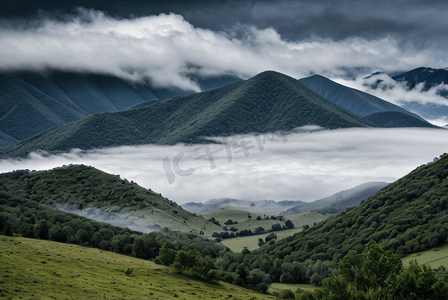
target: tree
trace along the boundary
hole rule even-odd
[[[53,225],[49,230],[48,235],[49,239],[54,241],[61,242],[66,242],[67,238],[67,232],[58,225]]]
[[[275,233],[271,233],[265,237],[265,241],[266,243],[270,241],[271,240],[275,239],[275,240],[277,239],[277,235]]]
[[[293,292],[289,289],[285,290],[283,290],[279,293],[278,298],[281,299],[295,299],[295,296]]]
[[[40,219],[34,226],[34,232],[35,236],[41,239],[47,239],[50,227],[51,227],[51,223],[44,219]]]
[[[275,231],[280,231],[282,228],[280,224],[278,223],[276,223],[272,225],[272,230]]]
[[[236,269],[236,276],[233,283],[234,284],[242,286],[246,286],[248,282],[248,279],[249,273],[244,263],[242,263],[238,265]]]
[[[196,263],[196,257],[197,253],[196,249],[192,250],[187,251],[189,252],[183,250],[179,250],[176,255],[174,261],[180,263],[183,267],[186,271],[187,270],[193,267]]]
[[[260,234],[265,232],[265,229],[263,227],[259,226],[260,227],[255,228],[255,234]]]
[[[294,227],[294,225],[291,220],[286,220],[285,225],[288,229],[293,229]]]
[[[163,264],[167,266],[172,264],[175,260],[177,255],[176,250],[169,248],[165,243],[159,251],[159,257]]]

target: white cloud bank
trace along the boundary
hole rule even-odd
[[[351,37],[341,41],[319,38],[296,41],[284,40],[274,28],[260,29],[254,26],[235,26],[228,32],[215,32],[208,29],[195,28],[181,16],[176,14],[142,17],[131,19],[116,19],[98,11],[79,8],[79,14],[60,18],[45,17],[40,19],[20,22],[0,19],[0,70],[29,69],[41,70],[47,68],[96,72],[115,75],[130,80],[150,80],[153,84],[161,86],[174,86],[198,91],[198,86],[187,77],[188,74],[210,75],[230,73],[245,77],[249,77],[266,70],[275,70],[297,78],[317,73],[325,76],[343,74],[342,68],[370,68],[388,71],[409,69],[420,66],[436,66],[448,64],[430,49],[408,50],[399,47],[398,43],[393,37],[384,37],[376,39],[368,39],[360,37]]]
[[[391,182],[407,174],[418,166],[429,162],[448,151],[448,130],[438,129],[350,129],[328,130],[287,135],[284,141],[281,136],[268,140],[266,135],[257,140],[254,136],[247,136],[239,141],[238,145],[209,145],[214,161],[206,160],[204,146],[159,146],[151,145],[131,147],[122,147],[93,151],[73,152],[45,157],[33,153],[27,160],[0,160],[0,172],[6,172],[18,169],[42,170],[72,163],[89,165],[134,181],[163,195],[180,204],[191,201],[202,202],[214,198],[227,197],[251,200],[315,200],[369,181],[382,181]],[[171,184],[166,174],[170,174],[175,177]],[[240,147],[245,143],[246,147]]]

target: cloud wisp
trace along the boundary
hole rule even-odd
[[[347,69],[366,68],[374,70],[379,69],[386,71],[409,69],[423,65],[432,66],[440,64],[440,57],[435,57],[433,52],[426,47],[417,51],[408,51],[399,45],[399,41],[391,36],[364,37],[360,36],[348,36],[343,39],[335,40],[331,38],[315,36],[297,40],[285,40],[274,27],[260,28],[254,25],[236,24],[226,31],[215,31],[195,27],[178,14],[164,14],[131,18],[115,18],[99,11],[79,8],[77,14],[54,17],[50,14],[41,16],[37,19],[19,21],[6,19],[0,20],[0,70],[40,70],[53,69],[110,74],[132,81],[147,81],[156,86],[173,87],[199,91],[198,85],[187,76],[191,74],[203,76],[230,73],[247,78],[266,70],[275,70],[297,78],[317,73],[326,76],[344,75]]]
[[[448,150],[448,131],[441,129],[372,129],[350,129],[328,130],[311,132],[307,131],[286,135],[286,140],[279,136],[257,136],[249,136],[235,137],[239,144],[210,144],[209,148],[213,161],[207,156],[204,145],[186,145],[164,146],[149,145],[132,147],[128,146],[91,151],[74,151],[63,154],[46,156],[31,154],[28,159],[0,161],[0,172],[6,172],[18,169],[42,170],[70,164],[86,164],[136,182],[143,187],[151,189],[180,204],[188,202],[203,202],[213,198],[225,197],[249,200],[299,200],[310,201],[322,198],[369,181],[381,181],[392,182],[405,175],[420,165],[428,163]],[[181,153],[182,157],[177,161],[179,169],[173,169],[174,179],[170,183],[163,160],[167,158],[172,165],[176,156]]]
[[[149,233],[155,231],[159,231],[161,226],[153,225],[142,224],[137,221],[128,218],[128,216],[114,213],[107,212],[100,209],[90,208],[86,208],[81,210],[73,207],[69,207],[60,205],[56,207],[58,210],[66,212],[75,214],[95,221],[107,223],[112,225],[130,229],[134,231],[145,233]]]

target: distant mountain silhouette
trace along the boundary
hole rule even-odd
[[[319,75],[309,77],[298,80],[303,84],[325,98],[338,105],[350,111],[371,121],[379,127],[434,127],[419,116],[391,103],[369,94],[355,89],[344,86]],[[389,113],[394,111],[395,114]],[[389,118],[393,119],[387,120]]]
[[[330,213],[336,213],[348,207],[354,207],[360,204],[362,200],[366,200],[388,185],[390,183],[382,182],[368,182],[349,189],[341,191],[331,196],[315,201],[302,203],[283,212],[283,216],[311,211],[316,211]]]
[[[423,91],[427,91],[431,88],[439,85],[443,83],[448,84],[448,69],[437,69],[422,67],[420,67],[404,73],[392,76],[386,75],[395,81],[402,83],[410,89],[414,89],[418,85],[423,83]],[[448,118],[448,90],[443,90],[439,92],[440,96],[447,98],[446,103],[431,103],[405,102],[402,106],[402,108],[415,113],[429,120],[433,119],[444,118],[442,117]],[[378,81],[374,84],[370,86],[375,89],[379,87],[383,80],[376,80]],[[377,75],[373,74],[370,77]]]

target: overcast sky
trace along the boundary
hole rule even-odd
[[[148,80],[157,85],[174,86],[198,91],[198,87],[185,76],[190,73],[206,75],[213,74],[231,73],[247,78],[266,70],[275,70],[297,78],[317,73],[332,78],[350,75],[368,74],[374,71],[384,71],[390,73],[405,71],[422,66],[438,68],[448,67],[448,59],[445,51],[448,47],[448,32],[448,1],[365,1],[359,0],[337,1],[287,1],[138,1],[22,1],[0,0],[0,70],[54,68],[112,74],[131,80]]]

